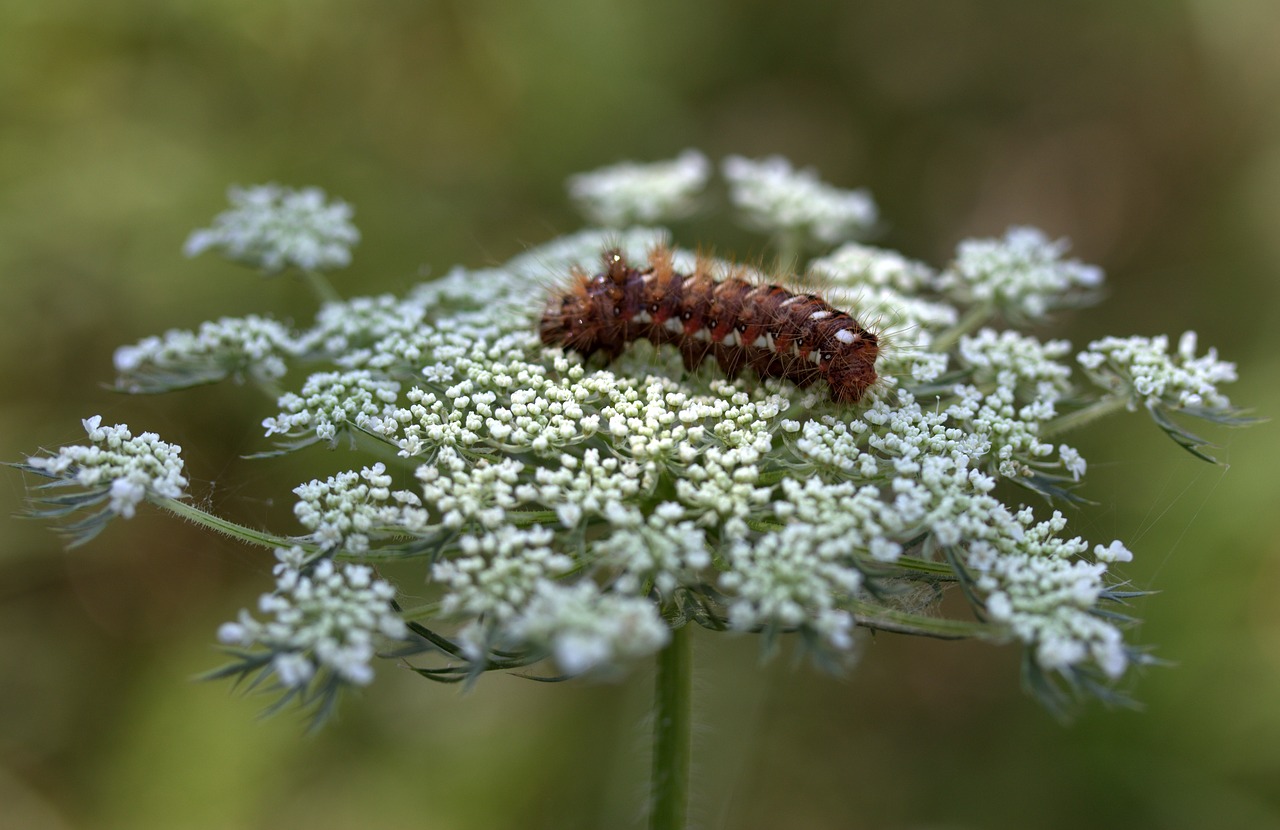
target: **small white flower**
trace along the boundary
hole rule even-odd
[[[1134,558],[1132,553],[1120,540],[1115,540],[1108,546],[1097,545],[1094,550],[1095,556],[1099,561],[1110,563],[1115,562],[1130,562]]]
[[[453,367],[439,363],[426,366],[422,370],[422,375],[428,382],[435,383],[448,383],[453,379],[454,373]]]
[[[272,667],[280,683],[287,687],[293,687],[305,685],[314,675],[315,665],[305,654],[297,652],[283,652],[275,656],[272,661]]]
[[[1058,447],[1060,461],[1064,469],[1073,476],[1073,480],[1078,481],[1085,473],[1087,469],[1087,463],[1077,450],[1067,445],[1063,444]]]

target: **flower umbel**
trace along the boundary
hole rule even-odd
[[[57,487],[71,491],[40,497],[38,515],[50,518],[61,517],[80,510],[88,514],[67,528],[74,545],[82,544],[97,535],[114,516],[133,518],[138,505],[146,499],[179,499],[184,497],[187,485],[180,447],[161,441],[155,433],[145,432],[134,437],[126,425],[103,426],[101,415],[81,421],[91,444],[62,447],[55,455],[29,457],[24,468],[54,480],[43,487],[47,491]],[[104,502],[107,506],[94,512],[91,508]]]
[[[705,186],[711,171],[710,163],[704,155],[689,149],[673,160],[648,164],[624,163],[571,177],[568,183],[569,194],[587,218],[605,227],[622,228],[634,223],[646,224],[682,218],[694,211],[696,199]]]
[[[937,286],[942,293],[962,303],[993,306],[1015,321],[1037,319],[1053,309],[1088,303],[1090,291],[1102,286],[1103,272],[1097,267],[1061,258],[1069,246],[1064,240],[1051,241],[1038,228],[1014,227],[1001,239],[968,240],[961,243],[954,263],[938,277]]]
[[[730,155],[721,166],[730,188],[730,200],[749,226],[777,235],[797,235],[808,244],[831,245],[850,240],[864,234],[876,221],[877,209],[869,194],[861,190],[841,190],[821,181],[812,170],[795,170],[786,159],[776,155],[759,161]]]
[[[244,610],[236,621],[223,624],[218,631],[218,640],[237,656],[237,661],[217,672],[216,676],[269,674],[291,695],[296,695],[305,703],[315,703],[324,712],[344,684],[366,685],[373,680],[372,662],[378,641],[404,640],[409,630],[391,605],[396,593],[394,586],[374,576],[371,567],[354,564],[338,564],[329,559],[310,560],[302,547],[276,549],[276,590],[261,596],[258,610],[272,619],[263,623]]]
[[[1196,357],[1197,335],[1189,330],[1180,339],[1176,353],[1169,354],[1169,342],[1167,336],[1118,338],[1109,337],[1093,342],[1078,357],[1079,363],[1100,386],[1118,390],[1131,397],[1134,404],[1141,403],[1149,407],[1162,405],[1174,409],[1203,408],[1213,410],[1230,409],[1230,402],[1218,389],[1219,384],[1232,382],[1237,379],[1235,364],[1219,360],[1216,351],[1211,348],[1205,356]]]
[[[606,246],[637,262],[669,235],[661,229],[586,231],[549,242],[497,268],[454,270],[405,294],[326,303],[309,327],[245,317],[152,338],[116,353],[122,388],[147,392],[247,374],[269,393],[279,412],[262,423],[280,455],[319,443],[342,453],[339,473],[297,485],[295,514],[304,534],[288,541],[243,529],[184,505],[183,515],[280,550],[276,589],[262,600],[263,623],[244,613],[219,638],[241,650],[232,674],[269,673],[288,696],[325,706],[342,686],[368,683],[378,640],[406,640],[397,654],[430,679],[456,681],[548,661],[554,674],[602,673],[681,642],[686,625],[797,638],[823,665],[837,665],[853,651],[858,627],[1023,644],[1037,686],[1103,694],[1143,653],[1127,642],[1116,568],[1134,556],[1124,543],[1073,536],[1062,513],[1020,503],[1011,492],[1071,502],[1089,465],[1059,434],[1142,403],[1165,431],[1195,451],[1165,413],[1240,424],[1222,388],[1235,370],[1186,334],[1172,355],[1164,338],[1105,338],[1077,358],[1085,377],[1073,375],[1070,343],[1020,331],[1054,309],[1082,304],[1097,293],[1101,270],[1063,257],[1066,247],[1033,229],[1012,229],[1004,238],[964,242],[950,265],[937,270],[893,252],[846,242],[875,222],[875,206],[862,192],[838,190],[779,158],[724,162],[732,202],[746,222],[790,245],[841,245],[811,263],[809,273],[833,306],[853,308],[890,331],[875,367],[882,378],[855,407],[833,404],[819,391],[780,381],[685,371],[679,355],[638,344],[609,365],[541,345],[536,328],[547,276],[593,270]],[[93,528],[149,499],[174,511],[186,484],[174,446],[86,421],[94,447],[69,448],[24,466],[78,492],[60,514],[107,502],[89,523]],[[195,239],[266,267],[344,265],[349,211],[310,193],[235,191],[238,208]],[[692,152],[657,166],[620,166],[573,179],[571,189],[600,222],[613,225],[681,215],[706,180],[708,162]],[[417,605],[397,606],[392,581],[369,570],[391,562],[416,567],[410,594],[426,594]],[[943,619],[937,602],[952,587],[974,613]],[[677,246],[671,256],[683,269],[696,255]],[[296,393],[274,388],[287,377]]]
[[[359,233],[351,222],[352,208],[341,200],[327,201],[323,191],[313,187],[296,190],[273,184],[246,187],[231,187],[227,193],[233,208],[216,216],[212,227],[194,231],[185,242],[184,251],[189,257],[211,249],[219,250],[229,259],[273,273],[293,266],[308,272],[347,267],[351,260],[350,248],[359,241]]]

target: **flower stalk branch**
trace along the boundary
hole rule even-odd
[[[297,540],[253,529],[214,515],[187,502],[172,498],[152,498],[153,504],[193,523],[246,543],[268,548],[289,547],[297,544]]]
[[[991,318],[995,312],[996,306],[992,303],[980,303],[969,308],[961,319],[952,327],[942,332],[930,342],[930,350],[936,353],[945,353],[954,348],[961,338],[974,332]]]
[[[1041,430],[1041,435],[1046,438],[1057,436],[1083,427],[1098,420],[1124,410],[1130,406],[1131,402],[1128,396],[1108,395],[1082,408],[1058,417],[1045,423]]]
[[[342,297],[336,290],[329,279],[318,270],[311,268],[303,268],[298,270],[307,283],[321,305],[329,303],[337,304],[342,302]]]

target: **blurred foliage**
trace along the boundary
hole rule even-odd
[[[158,398],[124,398],[104,390],[114,346],[226,313],[305,317],[313,307],[303,284],[240,273],[212,257],[183,261],[181,241],[222,207],[228,183],[316,184],[354,204],[364,240],[338,287],[348,294],[397,291],[454,263],[494,263],[576,224],[561,190],[567,174],[625,158],[662,159],[693,145],[713,155],[782,153],[842,186],[869,186],[888,223],[880,243],[940,264],[959,238],[1025,222],[1074,239],[1076,255],[1109,271],[1110,301],[1047,335],[1155,334],[1193,328],[1242,367],[1233,399],[1266,415],[1280,412],[1276,273],[1280,270],[1280,11],[1271,0],[1042,4],[1000,0],[932,2],[517,0],[114,0],[0,0],[0,383],[0,458],[79,438],[79,419],[98,412],[183,445],[198,496],[235,520],[289,530],[292,485],[338,466],[320,451],[287,476],[239,457],[264,447],[257,424],[272,407],[249,390],[226,385]],[[1064,729],[1018,692],[1016,650],[875,636],[851,678],[836,681],[778,660],[760,668],[752,642],[702,649],[696,816],[702,826],[745,828],[1280,827],[1280,572],[1276,426],[1216,434],[1229,474],[1176,450],[1141,417],[1115,419],[1077,443],[1093,463],[1078,530],[1100,540],[1123,537],[1135,551],[1134,587],[1161,591],[1139,605],[1140,638],[1177,665],[1135,679],[1144,713],[1095,711]],[[317,738],[286,718],[257,722],[258,703],[187,679],[217,663],[212,632],[268,585],[269,558],[148,513],[67,554],[43,525],[0,523],[0,828],[618,827],[637,823],[646,776],[642,730],[649,679],[549,687],[496,676],[465,697],[390,669]],[[689,220],[676,234],[745,257],[767,254],[709,220]],[[19,510],[23,485],[11,474],[0,493],[6,515]]]

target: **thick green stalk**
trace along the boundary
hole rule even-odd
[[[655,695],[653,761],[649,823],[651,830],[684,830],[688,805],[691,749],[691,693],[692,667],[688,625],[672,631],[672,640],[658,655]]]

